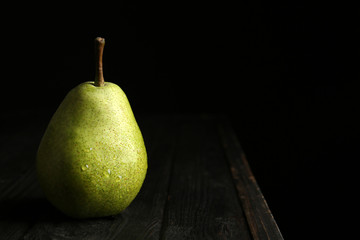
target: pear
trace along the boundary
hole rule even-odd
[[[40,185],[48,200],[57,208],[67,215],[76,218],[89,218],[115,215],[127,208],[137,195],[141,188],[147,172],[147,154],[142,135],[125,94],[119,86],[113,83],[103,81],[102,59],[105,40],[101,38],[95,38],[96,58],[96,71],[95,80],[82,83],[69,92],[54,114],[50,121],[38,148],[36,164],[37,173]]]

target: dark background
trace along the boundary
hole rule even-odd
[[[343,18],[346,14],[335,6],[330,10],[322,5],[310,4],[298,1],[285,2],[255,1],[227,3],[137,4],[118,3],[114,6],[103,3],[87,7],[74,5],[48,6],[32,4],[28,6],[6,8],[10,13],[2,19],[1,43],[3,63],[1,69],[1,130],[9,133],[23,124],[46,124],[68,91],[80,83],[94,80],[93,39],[99,35],[107,40],[104,53],[104,80],[116,83],[127,93],[135,115],[158,113],[195,113],[226,114],[230,118],[260,187],[285,238],[306,237],[312,230],[319,230],[318,224],[329,212],[332,200],[337,199],[343,188],[339,181],[339,173],[345,164],[358,158],[352,150],[356,136],[353,129],[357,108],[355,98],[358,90],[353,86],[359,75],[355,72],[357,49],[349,47],[352,38],[348,34]]]

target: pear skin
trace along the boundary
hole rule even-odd
[[[76,218],[87,218],[108,216],[118,214],[130,205],[140,190],[147,172],[147,154],[142,135],[135,118],[126,95],[118,85],[108,82],[103,82],[100,87],[96,82],[83,82],[69,92],[54,114],[48,126],[40,143],[37,156],[37,173],[40,184],[48,200],[57,208],[69,216]]]

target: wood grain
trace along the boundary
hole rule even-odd
[[[254,239],[283,239],[280,231],[273,217],[249,166],[244,153],[228,121],[224,120],[219,126],[219,133],[221,137],[223,146],[229,162],[231,171],[235,185],[237,189],[240,201],[241,201],[251,233]]]
[[[153,119],[155,118],[148,118],[144,121],[138,123],[142,128],[148,154],[148,173],[143,186],[139,194],[130,206],[120,214],[112,217],[95,219],[79,220],[69,219],[64,216],[54,221],[54,216],[46,221],[36,223],[26,234],[24,238],[33,239],[45,239],[49,238],[58,239],[102,239],[106,240],[115,239],[159,239],[160,230],[163,216],[163,211],[167,196],[167,192],[169,180],[169,169],[171,164],[174,135],[173,119],[169,118]]]
[[[156,118],[149,118],[142,124],[144,131],[145,141],[149,144],[148,173],[143,187],[138,197],[136,202],[127,209],[122,215],[127,214],[127,219],[126,224],[122,224],[122,229],[116,235],[117,239],[159,239],[163,217],[165,204],[167,200],[167,193],[169,185],[170,173],[176,140],[178,132],[176,128],[176,119],[164,116],[160,119]]]
[[[245,217],[239,204],[225,157],[224,156],[220,144],[213,119],[196,119],[183,117],[182,121],[180,137],[176,145],[175,156],[172,171],[171,181],[163,228],[163,232],[162,239],[250,239]]]
[[[38,215],[38,211],[44,202],[47,207],[46,201],[40,200],[42,198],[41,191],[37,184],[34,169],[35,156],[36,150],[41,133],[38,129],[25,126],[10,134],[1,135],[0,158],[0,239],[12,240],[13,239],[21,239],[32,225]]]
[[[100,239],[104,240],[129,239],[282,239],[281,234],[251,171],[236,137],[228,121],[215,116],[181,115],[141,116],[138,122],[144,137],[148,154],[148,170],[145,182],[138,196],[126,210],[115,216],[82,220],[71,219],[54,208],[45,198],[37,182],[34,166],[36,150],[45,126],[25,127],[16,133],[0,137],[0,209],[0,240],[27,239],[31,240],[52,239]]]

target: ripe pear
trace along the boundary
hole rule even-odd
[[[82,83],[69,92],[54,114],[45,132],[38,149],[36,165],[39,182],[48,200],[57,208],[67,215],[76,218],[86,218],[116,215],[129,206],[139,192],[145,178],[147,170],[147,154],[142,135],[125,94],[119,86],[113,83],[104,81],[102,67],[102,57],[105,42],[103,38],[95,38],[95,46],[97,59],[95,80]]]

